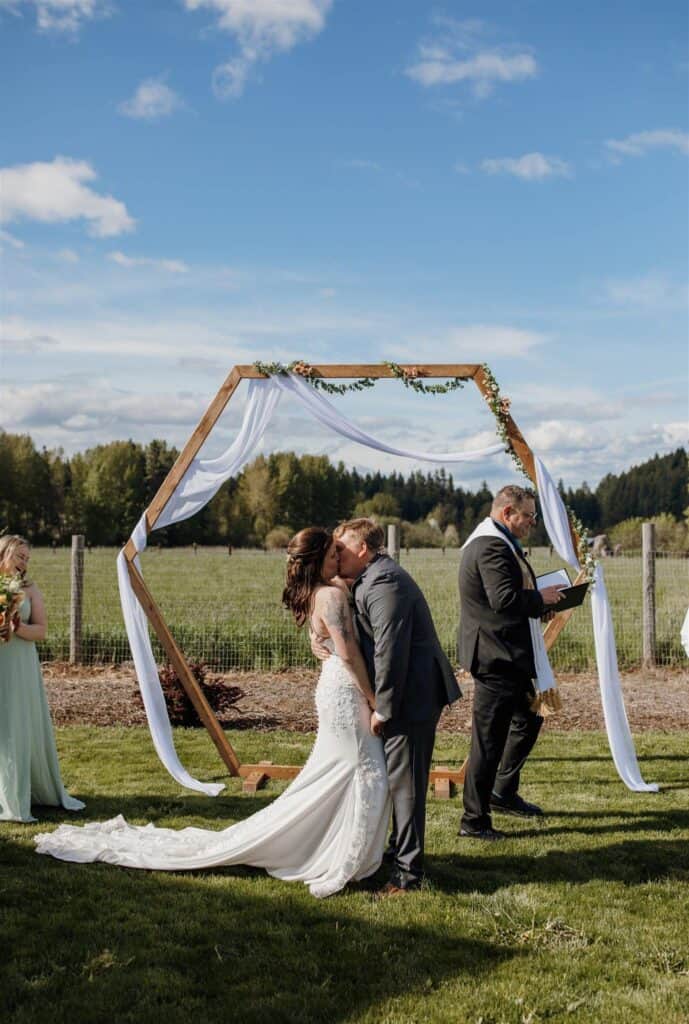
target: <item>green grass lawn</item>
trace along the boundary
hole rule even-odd
[[[602,734],[543,735],[525,773],[524,794],[548,809],[544,820],[497,819],[515,838],[488,846],[456,838],[460,801],[429,801],[427,888],[404,899],[376,902],[365,891],[349,892],[319,903],[301,885],[280,883],[252,869],[160,874],[95,865],[69,865],[33,854],[32,835],[65,819],[65,812],[43,811],[39,826],[0,823],[0,1018],[4,1024],[163,1021],[167,1024],[226,1022],[508,1022],[514,1024],[560,1021],[603,1024],[689,1021],[689,790],[686,737],[681,733],[639,735],[636,739],[643,777],[663,784],[660,794],[632,794],[618,780]],[[82,822],[123,814],[134,823],[221,828],[263,806],[282,788],[276,782],[254,797],[242,796],[236,780],[215,800],[183,792],[158,763],[146,729],[65,728],[58,732],[62,769],[70,790],[88,801]],[[241,733],[231,736],[243,761],[303,762],[313,739],[309,735]],[[175,736],[183,762],[205,780],[224,777],[217,755],[204,732],[189,730]],[[436,760],[452,764],[463,760],[466,739],[440,736]]]
[[[305,631],[298,631],[281,603],[285,566],[284,553],[237,549],[229,559],[225,548],[182,548],[158,550],[154,547],[142,556],[146,581],[187,657],[205,660],[215,669],[278,669],[313,663]],[[116,549],[105,548],[85,553],[83,660],[117,662],[131,659],[121,614],[116,577]],[[458,582],[459,550],[403,550],[400,563],[414,576],[427,597],[441,641],[453,664],[456,659],[456,635],[459,613]],[[642,650],[642,578],[640,557],[605,559],[604,568],[611,604],[620,667],[629,668],[640,665]],[[660,665],[683,665],[687,663],[679,638],[689,590],[689,559],[663,557],[656,562],[657,654]],[[32,554],[31,574],[45,594],[49,621],[48,639],[40,646],[43,659],[66,659],[69,652],[69,550],[36,549]],[[553,649],[551,657],[555,670],[581,671],[594,668],[595,660],[589,598],[577,609]],[[562,565],[543,548],[534,550],[532,560],[538,574]],[[155,644],[158,659],[164,658]]]

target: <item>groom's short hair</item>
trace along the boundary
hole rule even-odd
[[[385,538],[383,528],[370,519],[362,517],[340,523],[333,532],[333,536],[337,539],[347,532],[352,533],[360,543],[365,543],[369,550],[376,553],[384,547]]]
[[[497,492],[493,501],[491,510],[494,514],[509,505],[513,506],[516,509],[521,509],[526,501],[535,501],[536,496],[532,490],[518,485],[506,485]]]

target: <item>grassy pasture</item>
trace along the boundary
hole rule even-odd
[[[325,901],[315,901],[302,886],[280,883],[251,868],[163,874],[60,862],[33,854],[32,836],[65,820],[102,820],[122,812],[132,823],[221,829],[263,807],[283,787],[278,782],[253,797],[242,796],[234,779],[216,800],[182,791],[157,761],[146,729],[70,728],[57,732],[61,763],[68,788],[88,803],[82,816],[43,808],[38,825],[0,824],[0,1019],[6,1024],[188,1023],[367,1024],[559,1024],[680,1024],[689,1020],[689,796],[684,735],[644,733],[636,738],[642,773],[664,786],[660,794],[632,794],[617,779],[603,734],[543,735],[529,763],[523,792],[549,811],[543,820],[498,819],[514,836],[500,844],[477,844],[456,838],[460,801],[429,801],[427,887],[405,900],[376,902],[363,891],[349,891]],[[232,736],[242,760],[304,761],[313,739],[309,735],[241,733]],[[177,730],[175,741],[183,761],[204,779],[221,778],[217,754],[201,730]],[[436,757],[449,765],[462,760],[464,740],[441,735]]]
[[[284,555],[251,550],[235,550],[230,558],[225,548],[154,549],[143,554],[144,574],[173,631],[189,657],[205,659],[214,668],[276,669],[312,663],[305,636],[296,630],[280,603],[284,574]],[[95,549],[85,554],[85,585],[84,652],[86,661],[123,661],[130,657],[122,620],[116,582],[115,549]],[[443,645],[454,663],[458,607],[457,575],[460,555],[456,549],[402,552],[402,565],[410,571],[427,595]],[[641,560],[637,557],[623,557],[604,561],[621,668],[637,666],[641,659]],[[678,637],[689,599],[689,560],[662,556],[656,562],[658,662],[665,665],[683,664],[686,660]],[[46,597],[49,617],[49,638],[41,648],[44,659],[65,659],[69,648],[69,550],[34,549],[31,571]],[[555,646],[552,660],[557,669],[570,671],[585,670],[595,666],[589,598],[575,613]],[[539,574],[562,564],[549,557],[546,549],[535,549],[532,560]]]

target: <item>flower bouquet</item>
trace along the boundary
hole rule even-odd
[[[12,620],[18,611],[23,599],[22,581],[19,575],[12,576],[0,574],[0,643],[6,643],[10,640],[12,629]]]

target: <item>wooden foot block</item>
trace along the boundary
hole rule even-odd
[[[431,775],[435,797],[438,799],[450,799],[452,792],[452,783],[448,773],[447,766],[438,765],[433,771]]]
[[[260,771],[256,771],[249,774],[244,780],[242,788],[242,792],[245,794],[253,794],[265,784],[269,777],[265,772]]]

